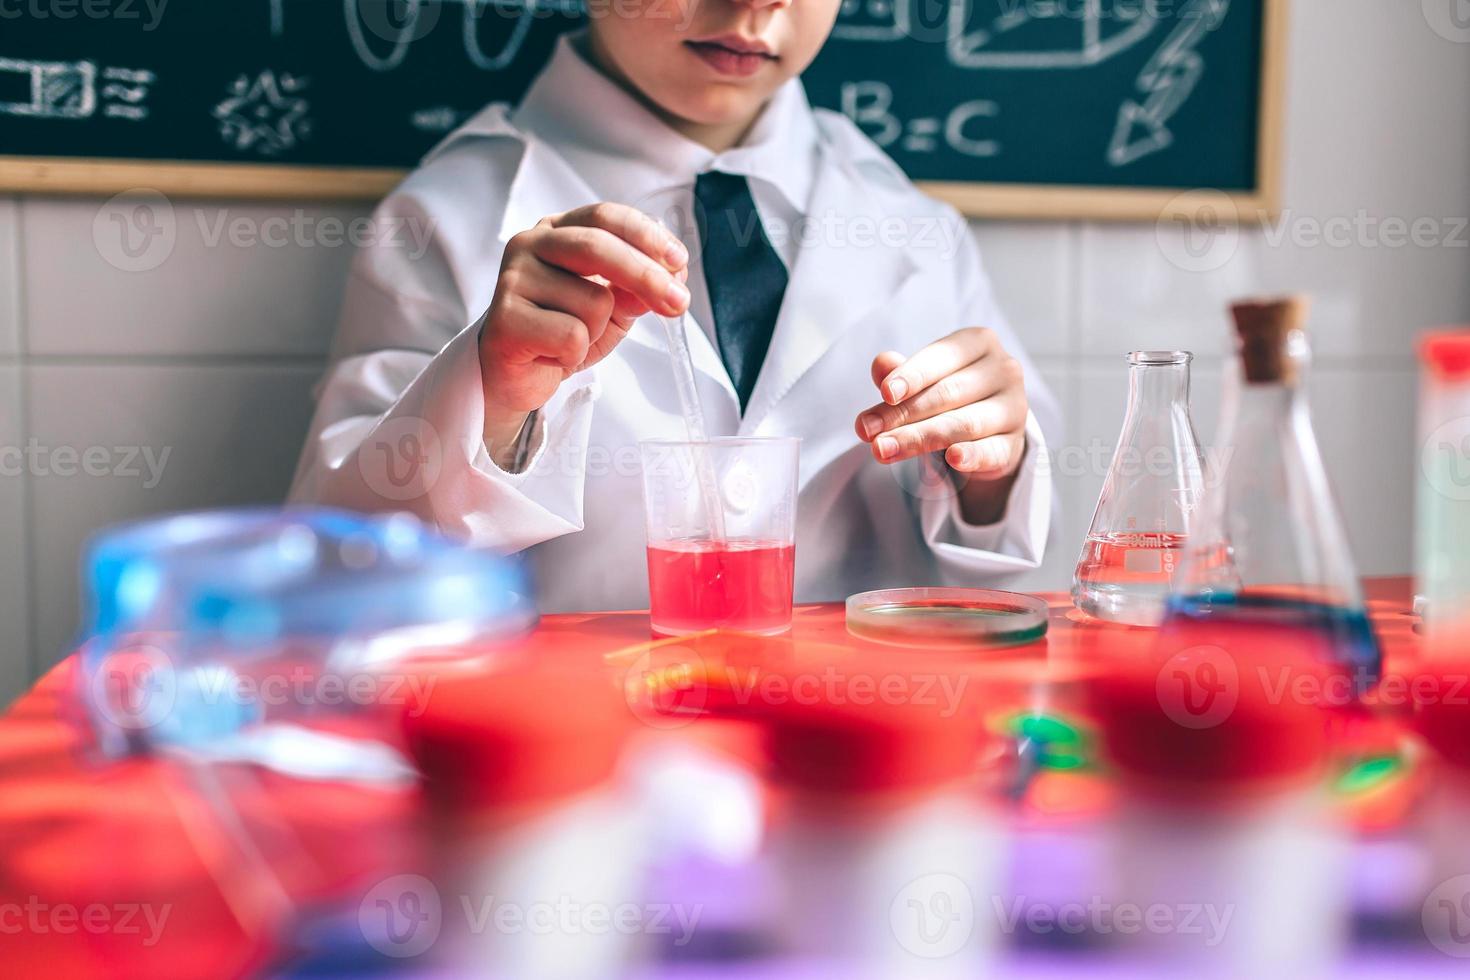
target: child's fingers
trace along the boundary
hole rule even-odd
[[[684,245],[672,232],[638,209],[625,205],[609,202],[603,202],[574,209],[549,219],[553,228],[578,227],[599,228],[623,240],[673,273],[687,266],[689,255]]]
[[[638,318],[650,312],[649,306],[640,299],[637,295],[614,286],[610,287],[615,298],[615,309],[613,318],[621,327],[628,328]],[[687,283],[688,271],[687,267],[676,272],[676,278],[682,283]]]
[[[890,405],[885,402],[874,405],[857,418],[858,435],[866,441],[870,441],[880,434],[903,425],[931,418],[942,413],[994,395],[1004,387],[1002,378],[988,366],[989,359],[984,359],[942,379],[915,395],[897,405]]]
[[[981,328],[967,328],[955,332],[927,346],[906,360],[879,383],[880,391],[885,401],[893,406],[979,358],[988,351],[993,341],[991,331]]]
[[[620,238],[602,228],[582,227],[560,227],[537,236],[533,245],[534,254],[542,261],[580,276],[600,276],[614,286],[636,295],[649,308],[671,316],[681,314],[688,307],[689,291],[672,273]]]
[[[942,450],[957,442],[973,440],[989,433],[982,428],[984,411],[981,403],[947,412],[935,418],[899,427],[878,436],[872,443],[874,456],[882,462],[891,463]]]
[[[945,460],[952,469],[982,478],[998,478],[1013,472],[1020,463],[1025,450],[1025,434],[1008,433],[970,442],[955,443],[946,451]]]
[[[649,312],[649,307],[638,297],[634,294],[625,290],[614,287],[610,287],[614,300],[613,318],[624,326],[628,326],[639,317]]]
[[[926,420],[902,426],[879,435],[873,442],[873,453],[878,460],[889,463],[947,449],[955,444],[976,441],[995,435],[1019,430],[1024,424],[1024,414],[1018,424],[1012,400],[1003,398],[989,398],[942,414]]]
[[[582,321],[588,334],[589,342],[595,344],[616,312],[615,291],[607,285],[548,266],[542,266],[538,274],[527,277],[520,290],[520,296],[542,309],[568,314]]]
[[[553,361],[568,369],[574,369],[586,359],[591,342],[586,325],[576,316],[556,310],[545,309],[519,297],[513,301],[518,308],[512,320],[514,327],[496,335],[492,342],[513,360],[525,363],[540,361]]]
[[[904,362],[905,356],[895,351],[885,351],[874,358],[870,369],[873,382],[875,386],[879,386],[885,378]]]

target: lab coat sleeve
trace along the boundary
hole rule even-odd
[[[1060,414],[1055,401],[999,307],[972,235],[963,232],[957,263],[960,309],[967,320],[962,326],[986,326],[997,332],[1005,349],[1023,363],[1030,409],[1026,424],[1026,452],[1009,497],[1003,518],[992,525],[974,525],[964,519],[957,494],[925,494],[919,497],[919,519],[924,538],[934,555],[944,580],[973,585],[977,573],[990,575],[1022,572],[1040,567],[1053,517],[1054,497],[1047,437],[1059,430]]]
[[[1053,491],[1045,437],[1034,413],[1029,413],[1026,425],[1026,452],[1001,520],[990,525],[974,525],[964,519],[957,494],[932,495],[920,501],[920,519],[925,541],[930,545],[946,578],[971,584],[975,572],[996,573],[1021,572],[1040,567],[1051,523]]]
[[[582,528],[583,471],[597,385],[590,371],[570,377],[536,418],[530,462],[514,474],[494,464],[483,442],[483,391],[478,351],[479,319],[466,326],[458,292],[443,286],[462,277],[447,244],[441,246],[412,260],[368,247],[358,256],[348,288],[332,366],[317,392],[317,409],[291,491],[291,499],[364,511],[406,511],[470,543],[512,552]]]

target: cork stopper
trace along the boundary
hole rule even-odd
[[[1251,383],[1276,383],[1293,384],[1298,380],[1299,348],[1295,342],[1304,335],[1309,303],[1304,296],[1292,296],[1273,299],[1244,300],[1231,305],[1231,311],[1239,341],[1238,349],[1246,382]]]

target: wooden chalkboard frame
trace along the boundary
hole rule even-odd
[[[1288,7],[1289,0],[1264,0],[1254,188],[1247,192],[1045,184],[1031,185],[978,182],[919,182],[919,187],[971,217],[1001,219],[1154,221],[1166,216],[1193,214],[1205,193],[1212,202],[1228,199],[1235,212],[1221,215],[1227,222],[1264,223],[1279,217]],[[267,200],[375,200],[389,193],[408,171],[382,168],[323,167],[136,160],[0,156],[0,192],[70,195],[112,194],[143,187],[179,197],[220,197]]]

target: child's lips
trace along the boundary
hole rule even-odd
[[[767,64],[777,60],[773,54],[759,50],[738,50],[718,41],[686,41],[686,46],[696,55],[721,74],[737,77],[748,77],[759,71]]]

